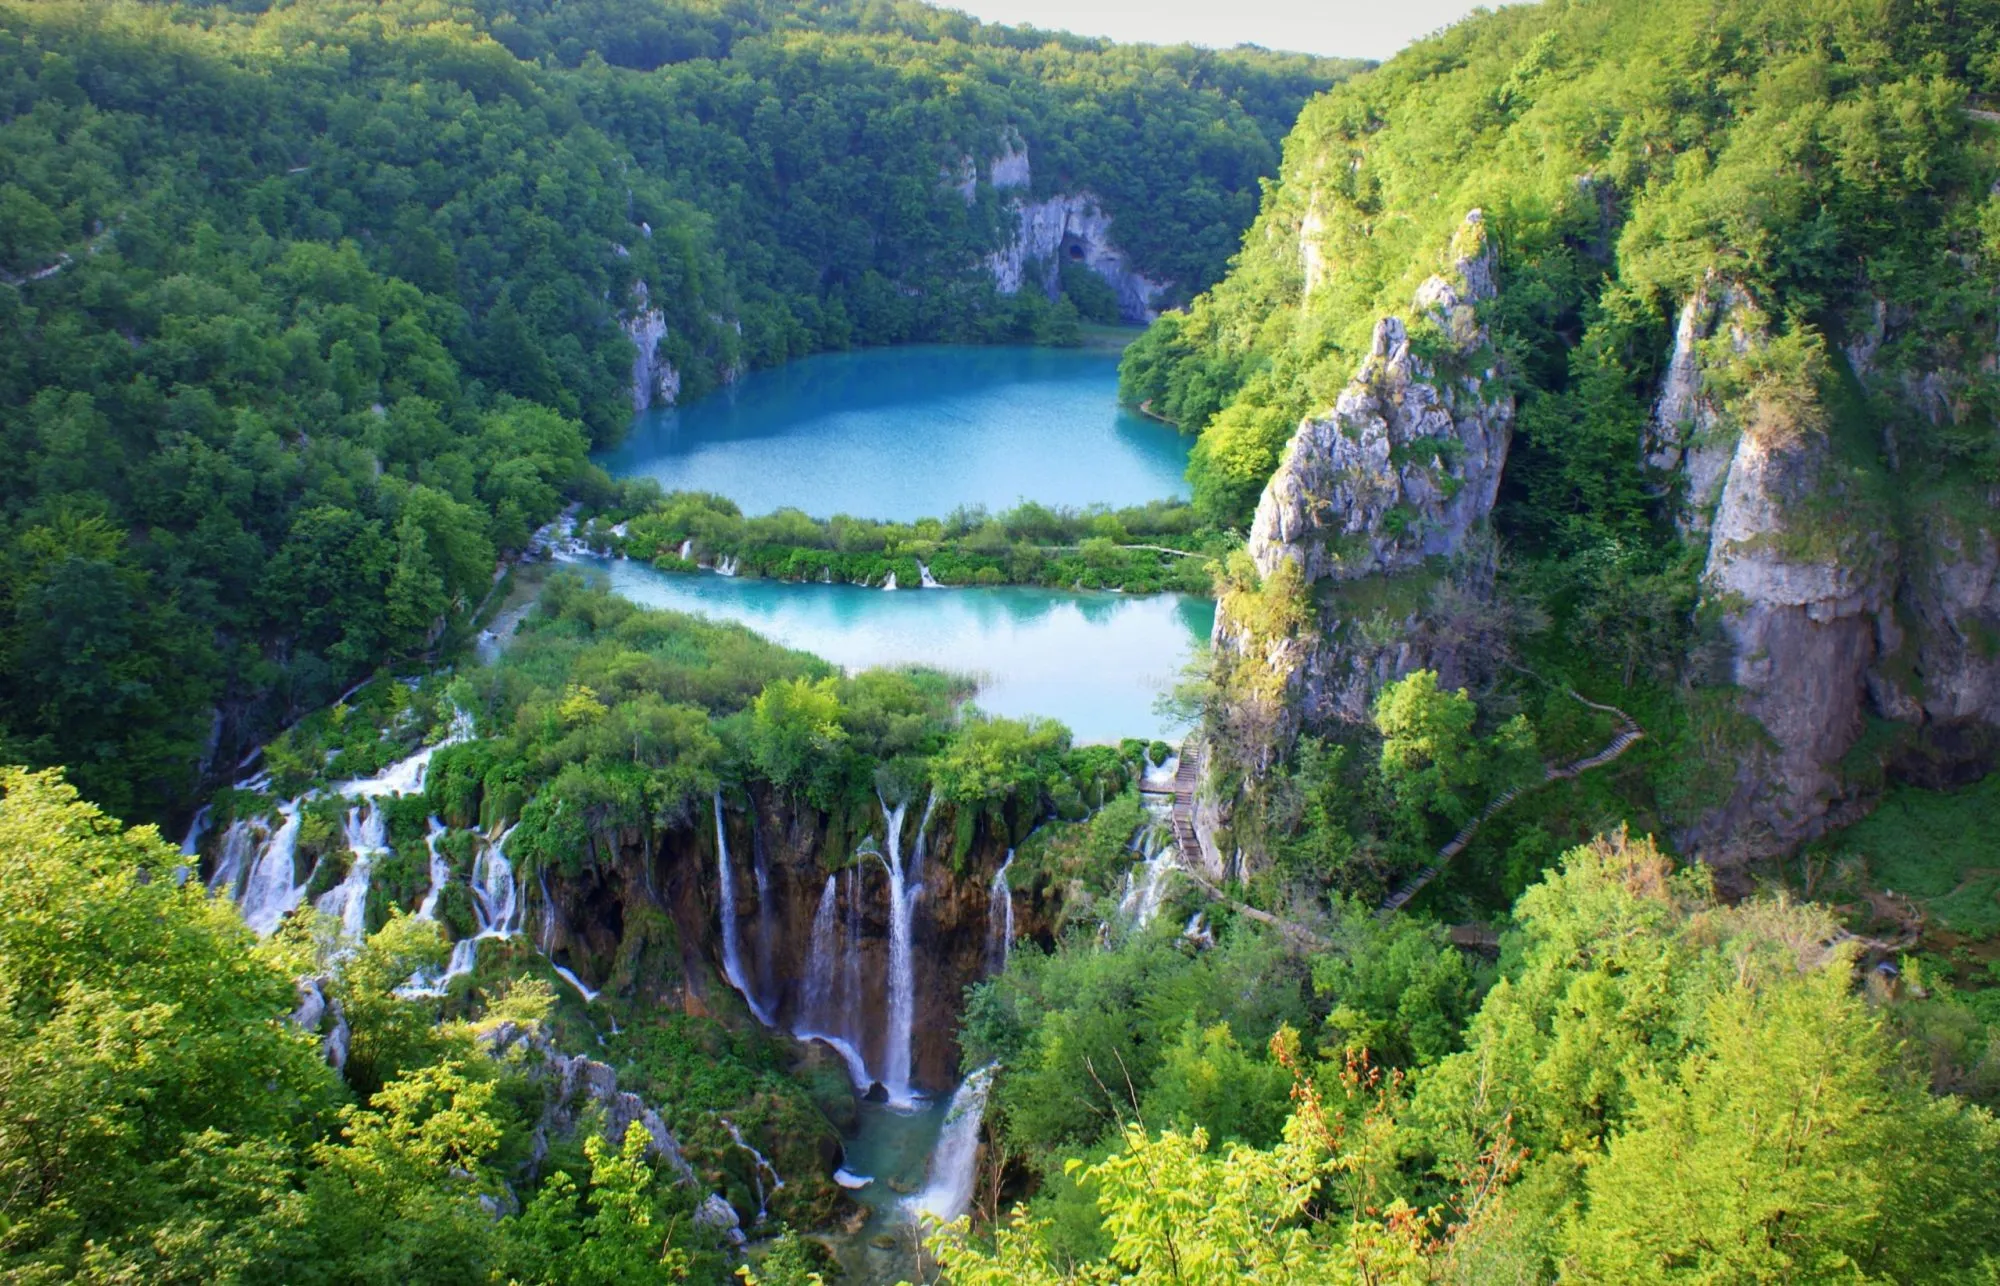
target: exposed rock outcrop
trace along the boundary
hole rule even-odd
[[[678,401],[682,381],[676,368],[659,354],[659,346],[668,330],[664,315],[657,307],[652,306],[646,284],[642,281],[634,285],[634,309],[620,324],[637,351],[634,359],[631,387],[634,412],[643,412],[656,406],[672,406]]]
[[[1473,560],[1481,577],[1491,580],[1490,544],[1483,540],[1511,440],[1515,401],[1501,382],[1475,306],[1496,294],[1495,260],[1480,211],[1472,211],[1453,239],[1450,271],[1427,279],[1414,295],[1412,315],[1428,332],[1430,356],[1420,356],[1403,319],[1387,315],[1375,327],[1370,353],[1329,412],[1303,420],[1260,499],[1247,546],[1258,572],[1269,581],[1289,562],[1319,608],[1311,627],[1282,638],[1258,638],[1226,609],[1217,615],[1216,643],[1271,675],[1286,694],[1275,735],[1282,741],[1299,720],[1365,719],[1372,694],[1382,684],[1418,666],[1456,667],[1411,620],[1367,638],[1339,596],[1322,588]]]
[[[1001,153],[992,159],[988,179],[997,191],[1021,190],[1011,207],[1015,225],[1010,240],[988,257],[987,267],[999,292],[1012,295],[1028,284],[1031,266],[1039,270],[1034,284],[1052,297],[1057,293],[1062,264],[1066,261],[1080,264],[1107,282],[1118,298],[1121,317],[1128,322],[1147,322],[1157,317],[1157,304],[1167,287],[1137,271],[1112,239],[1112,221],[1096,197],[1088,193],[1058,194],[1035,202],[1025,198],[1031,183],[1031,169],[1026,144],[1010,134]]]
[[[1817,394],[1794,388],[1789,407],[1753,386],[1728,406],[1716,394],[1722,365],[1759,357],[1769,337],[1748,291],[1710,276],[1685,303],[1646,447],[1646,463],[1671,474],[1680,486],[1682,532],[1707,545],[1704,594],[1718,609],[1738,711],[1754,721],[1756,735],[1736,738],[1734,789],[1687,824],[1678,839],[1692,853],[1721,867],[1790,849],[1861,806],[1838,766],[1862,735],[1869,714],[1923,727],[2000,722],[2000,546],[1990,528],[1942,513],[1916,512],[1904,542],[1881,500],[1870,501],[1856,475],[1887,471],[1877,486],[1893,491],[1900,466],[1892,430],[1879,430],[1881,457],[1874,465],[1837,462],[1828,415]],[[1933,421],[1953,413],[1941,379],[1878,372],[1875,357],[1899,319],[1877,307],[1872,325],[1853,336],[1844,353],[1855,376]]]
[[[648,1138],[647,1158],[671,1171],[680,1182],[694,1186],[699,1180],[660,1114],[635,1094],[619,1089],[617,1073],[605,1064],[581,1055],[564,1055],[553,1047],[539,1029],[505,1021],[482,1033],[479,1040],[493,1058],[515,1057],[547,1086],[548,1094],[536,1127],[532,1165],[539,1166],[551,1138],[572,1135],[586,1112],[594,1107],[602,1112],[601,1132],[607,1142],[622,1144],[632,1124],[640,1124]]]

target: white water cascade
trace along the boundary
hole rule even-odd
[[[513,937],[520,932],[522,911],[518,887],[511,864],[505,855],[505,843],[512,827],[482,841],[481,849],[474,862],[469,881],[477,934],[455,941],[446,969],[441,975],[433,976],[421,970],[396,991],[406,997],[439,997],[445,995],[452,980],[472,972],[477,960],[477,942],[484,939]],[[437,888],[435,856],[432,887]],[[435,855],[435,832],[432,841]]]
[[[755,1222],[760,1224],[768,1218],[768,1198],[785,1187],[784,1182],[769,1159],[746,1140],[736,1125],[727,1118],[717,1117],[738,1149],[748,1154],[752,1160],[752,1179],[758,1202],[758,1208]],[[770,1188],[765,1187],[766,1176],[770,1181]]]
[[[907,872],[901,855],[901,832],[908,802],[892,807],[878,794],[885,818],[887,854],[881,856],[889,873],[890,942],[887,1008],[888,1016],[882,1081],[892,1105],[911,1108],[916,1102],[910,1083],[915,1002],[913,924],[915,906],[922,892],[921,876],[928,824],[936,798],[934,794],[928,800],[918,828],[914,849]]]
[[[1006,968],[1015,934],[1014,910],[1010,885],[1007,877],[1015,854],[1010,848],[1001,866],[996,872],[990,887],[988,960],[990,972],[999,973]]]
[[[594,1002],[601,992],[590,988],[572,971],[564,966],[551,962],[551,966],[556,973],[577,990],[586,1004]]]
[[[260,936],[268,936],[303,898],[307,882],[295,880],[295,859],[301,824],[300,801],[292,801],[280,806],[282,823],[264,844],[243,883],[242,914],[249,927]]]
[[[713,796],[718,856],[719,901],[718,906],[722,932],[722,963],[726,981],[743,996],[753,1015],[767,1028],[775,1025],[746,983],[740,960],[740,938],[736,912],[734,883],[725,825],[721,793],[719,787]]]
[[[920,574],[920,588],[933,589],[943,588],[939,582],[935,580],[927,565],[919,562],[918,566]]]
[[[245,865],[255,841],[255,828],[249,820],[237,819],[225,830],[216,864],[207,886],[210,895],[225,896],[233,900],[241,897]]]
[[[926,1185],[905,1204],[914,1218],[948,1224],[968,1212],[977,1178],[976,1168],[978,1144],[985,1108],[997,1065],[989,1064],[972,1073],[954,1092],[928,1169]]]
[[[340,883],[319,898],[315,904],[316,909],[340,921],[342,938],[355,943],[365,936],[367,901],[373,865],[378,858],[390,851],[386,843],[386,818],[371,800],[366,801],[347,810],[343,837],[353,857],[347,873]]]
[[[1130,929],[1143,930],[1156,915],[1164,898],[1166,879],[1169,873],[1180,869],[1176,860],[1176,846],[1169,842],[1127,874],[1118,910],[1119,917]]]
[[[804,993],[793,1031],[800,1040],[822,1042],[841,1056],[857,1089],[865,1091],[873,1082],[865,1060],[851,1037],[851,1026],[845,1020],[859,986],[848,983],[849,1006],[843,1008],[837,994],[845,980],[849,958],[841,949],[841,925],[838,908],[838,876],[828,875],[813,921]],[[847,952],[854,953],[855,945],[850,941]],[[852,961],[858,971],[858,958]]]
[[[415,914],[415,919],[427,921],[435,919],[441,894],[450,877],[450,863],[440,851],[439,842],[447,830],[440,818],[433,816],[428,819],[428,829],[425,841],[427,850],[429,886]]]

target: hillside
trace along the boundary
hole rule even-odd
[[[1565,685],[1634,714],[1649,738],[1605,783],[1511,812],[1467,859],[1461,894],[1504,895],[1560,841],[1623,816],[1744,883],[1743,864],[1778,856],[1870,808],[1886,780],[1948,785],[1990,768],[2000,719],[2000,435],[1992,402],[2000,263],[1992,53],[2000,9],[1812,2],[1775,4],[1558,4],[1516,7],[1463,23],[1313,101],[1286,143],[1283,170],[1227,279],[1128,350],[1124,394],[1202,434],[1192,470],[1198,509],[1248,534],[1218,633],[1214,852],[1283,868],[1284,828],[1256,820],[1284,791],[1257,782],[1258,768],[1291,754],[1299,730],[1371,751],[1370,704],[1385,679],[1428,668],[1479,702],[1486,730],[1524,710],[1548,751],[1565,736]]]
[[[920,340],[1073,342],[1079,319],[1141,319],[1217,279],[1298,105],[1349,66],[1257,51],[1130,48],[980,24],[924,5],[616,4],[528,7],[311,4],[258,8],[29,1],[0,6],[0,433],[11,466],[0,489],[0,758],[66,766],[96,799],[139,816],[182,815],[197,783],[379,667],[440,655],[488,593],[496,565],[569,500],[611,495],[585,450],[617,438],[634,411],[711,391],[746,369],[826,348]]]

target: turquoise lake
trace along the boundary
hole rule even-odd
[[[666,490],[704,490],[727,496],[751,516],[790,506],[823,518],[839,514],[903,521],[946,514],[959,505],[982,505],[996,511],[1026,499],[1052,505],[1127,505],[1189,494],[1184,476],[1190,439],[1118,406],[1116,352],[932,345],[822,354],[749,375],[732,387],[685,406],[641,415],[620,447],[596,457],[615,476],[654,476]]]
[[[1156,697],[1174,683],[1198,641],[1207,639],[1215,614],[1212,600],[1178,595],[1131,596],[1012,587],[885,590],[658,571],[639,562],[600,563],[616,593],[641,604],[740,622],[772,640],[812,653],[851,670],[883,665],[922,664],[981,678],[976,704],[990,714],[1055,717],[1068,725],[1078,742],[1111,742],[1127,736],[1177,738],[1180,730],[1153,710]]]
[[[1023,498],[1061,505],[1126,504],[1185,494],[1186,438],[1120,409],[1116,394],[1116,353],[1048,349],[921,346],[823,355],[749,375],[732,389],[672,411],[642,416],[621,448],[598,459],[614,476],[655,476],[665,488],[718,491],[753,515],[790,505],[822,517],[840,513],[895,519],[945,515],[959,505],[1009,506]],[[643,604],[729,620],[851,670],[919,663],[979,678],[978,707],[992,714],[1059,718],[1080,742],[1108,742],[1131,736],[1177,739],[1180,730],[1153,709],[1212,626],[1214,602],[1180,595],[1129,596],[1016,587],[885,590],[658,571],[642,563],[597,561],[616,592]]]

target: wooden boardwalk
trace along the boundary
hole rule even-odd
[[[1184,871],[1198,872],[1202,865],[1202,854],[1194,824],[1194,797],[1201,778],[1205,757],[1205,745],[1198,737],[1190,735],[1182,745],[1174,785],[1171,820],[1181,865]]]
[[[1604,748],[1592,755],[1565,765],[1547,767],[1541,781],[1510,789],[1496,797],[1441,848],[1433,861],[1388,895],[1378,907],[1377,917],[1385,918],[1397,912],[1443,872],[1446,865],[1469,845],[1482,824],[1524,792],[1555,781],[1569,779],[1613,761],[1645,735],[1626,712],[1615,707],[1590,701],[1569,688],[1568,695],[1587,706],[1613,715],[1620,723],[1620,730]]]

